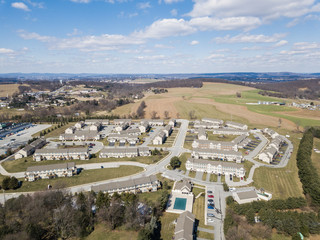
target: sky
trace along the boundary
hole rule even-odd
[[[320,72],[320,0],[151,0],[147,1],[131,0],[22,0],[16,1],[0,0],[0,73],[11,73],[15,72],[32,73],[158,73],[204,73],[239,72]]]

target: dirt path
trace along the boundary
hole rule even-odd
[[[262,114],[256,113],[248,110],[246,106],[235,105],[231,104],[219,103],[211,99],[198,98],[194,98],[194,99],[189,100],[190,102],[203,104],[207,104],[214,105],[218,111],[224,112],[226,113],[235,115],[243,118],[248,119],[249,122],[253,124],[265,125],[275,127],[277,127],[279,118]],[[284,119],[282,119],[282,126],[290,130],[294,130],[296,127],[294,123],[288,120]]]

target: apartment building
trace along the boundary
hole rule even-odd
[[[227,127],[238,129],[243,130],[247,130],[248,128],[249,127],[245,124],[237,123],[238,122],[227,121],[226,124]]]
[[[213,129],[213,134],[226,135],[244,135],[244,134],[248,136],[249,136],[249,132],[246,130],[237,129],[229,128],[220,128],[216,129]]]
[[[213,149],[229,151],[233,150],[234,151],[238,151],[238,147],[236,143],[230,142],[217,141],[203,140],[195,139],[192,144],[193,149],[194,148],[209,149]]]
[[[222,125],[223,124],[223,120],[210,118],[202,118],[202,122],[206,122],[211,123],[217,125]]]
[[[132,147],[126,147],[124,148],[105,148],[101,150],[99,157],[102,158],[112,158],[110,157],[117,158],[129,157],[146,156],[150,156],[151,154],[151,153],[148,147],[138,147],[140,148]]]
[[[46,140],[43,138],[39,138],[37,139],[31,143],[27,145],[23,148],[18,151],[15,155],[15,159],[18,159],[30,156],[31,155],[35,152],[36,149],[40,149],[41,148],[46,144]]]
[[[195,217],[190,211],[186,211],[182,213],[181,213],[177,220],[176,219],[176,224],[174,234],[174,240],[193,240],[196,238],[195,227]]]
[[[231,161],[235,161],[236,163],[240,163],[243,161],[243,157],[241,153],[240,152],[232,151],[228,151],[213,149],[206,149],[194,148],[192,151],[191,156],[197,159],[217,159]]]
[[[36,161],[49,160],[72,160],[74,159],[87,160],[90,158],[90,154],[88,148],[69,148],[65,149],[37,149],[34,154],[32,158]]]

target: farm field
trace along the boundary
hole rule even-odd
[[[1,84],[0,87],[0,97],[6,97],[8,96],[6,95],[11,96],[16,92],[19,92],[18,86],[19,88],[20,84]]]

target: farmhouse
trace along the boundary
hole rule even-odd
[[[136,179],[132,179],[124,181],[113,182],[94,186],[91,187],[92,191],[97,192],[103,191],[101,192],[112,194],[116,192],[120,194],[120,193],[127,192],[137,193],[142,192],[153,192],[157,191],[160,186],[160,182],[155,175],[150,175],[152,176],[138,178]]]
[[[45,165],[28,167],[26,171],[25,176],[26,181],[34,181],[38,179],[47,179],[57,177],[70,177],[76,174],[76,166],[74,162],[69,162],[71,163],[54,164],[50,165]]]
[[[213,134],[228,135],[241,135],[245,134],[245,135],[249,136],[249,135],[248,131],[244,130],[229,128],[218,128],[220,129],[215,129],[213,130]]]
[[[174,239],[177,240],[191,240],[195,239],[195,229],[194,231],[195,225],[195,216],[189,211],[185,211],[178,217],[174,233]]]
[[[34,154],[32,158],[36,161],[49,160],[72,160],[74,159],[87,160],[91,157],[90,156],[88,148],[70,148],[66,149],[37,149]]]
[[[232,175],[241,178],[245,176],[245,170],[243,165],[241,164],[232,163],[219,161],[206,160],[200,159],[189,158],[186,163],[186,169],[189,170],[196,171],[205,172],[218,175],[218,174],[223,175]]]
[[[215,125],[222,125],[223,124],[223,120],[208,118],[202,118],[202,122],[206,122],[211,123]]]
[[[230,161],[234,161],[237,163],[241,163],[243,159],[243,157],[241,153],[240,152],[232,151],[228,151],[213,149],[206,149],[194,148],[191,153],[192,157],[196,158],[197,159],[218,159]]]
[[[237,123],[238,122],[227,121],[226,124],[227,127],[238,129],[243,130],[247,130],[248,128],[249,127],[245,124]]]
[[[249,203],[255,201],[257,201],[259,199],[257,194],[255,190],[249,190],[251,191],[237,192],[233,193],[233,197],[235,201],[236,201],[240,204]]]
[[[18,159],[30,156],[31,155],[36,151],[34,150],[41,148],[46,144],[46,140],[42,138],[38,138],[30,144],[26,146],[20,150],[15,154],[15,159]]]
[[[224,142],[205,140],[197,140],[197,139],[193,141],[192,146],[193,148],[210,149],[214,149],[223,150],[230,151],[228,150],[238,151],[238,149],[237,144],[236,144],[232,142]]]
[[[102,158],[109,158],[113,157],[115,158],[130,157],[145,156],[149,156],[151,155],[150,151],[148,147],[141,147],[137,148],[133,147],[129,147],[127,148],[105,148],[101,150],[99,157]]]

